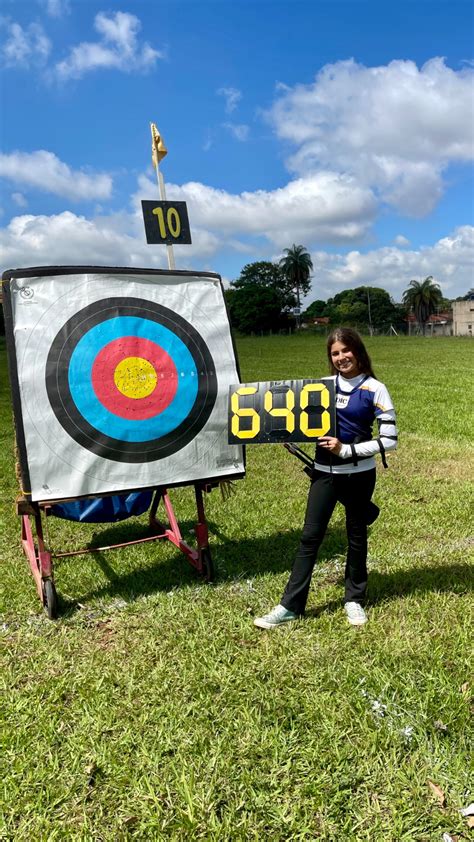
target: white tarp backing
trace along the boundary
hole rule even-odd
[[[244,474],[243,448],[227,443],[227,405],[229,386],[239,381],[221,283],[217,277],[166,273],[140,274],[140,270],[97,270],[84,272],[16,277],[9,282],[21,411],[29,474],[31,498],[37,500],[68,498]]]

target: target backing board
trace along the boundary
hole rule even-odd
[[[245,475],[243,447],[227,443],[227,398],[230,385],[240,379],[220,277],[210,273],[95,267],[82,267],[45,267],[10,271],[3,274],[6,334],[23,490],[33,501],[75,498],[159,486],[171,486]]]

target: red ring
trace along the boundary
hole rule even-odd
[[[155,416],[164,411],[174,398],[178,387],[178,372],[172,359],[166,351],[155,343],[143,337],[125,336],[112,341],[103,347],[97,355],[92,368],[92,384],[98,400],[112,413],[120,417],[135,420],[145,420]],[[148,361],[155,369],[157,376],[157,383],[152,393],[142,398],[130,398],[119,391],[114,382],[114,374],[117,366],[123,359],[133,356],[140,357]]]

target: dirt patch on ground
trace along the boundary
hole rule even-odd
[[[396,452],[392,464],[400,475],[408,476],[413,475],[440,480],[469,482],[474,474],[474,451],[461,448],[455,455],[451,452],[448,456],[444,451],[438,451],[438,456],[433,447],[424,446],[420,443],[416,453],[410,450]]]
[[[419,466],[420,470],[418,472],[424,475],[438,479],[443,479],[469,482],[474,474],[474,458],[467,458],[466,460],[442,459],[437,462],[424,466]]]

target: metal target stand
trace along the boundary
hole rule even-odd
[[[4,271],[2,282],[9,370],[14,412],[20,486],[21,490],[16,509],[21,521],[21,545],[27,559],[35,584],[38,597],[49,618],[54,619],[59,615],[59,602],[54,579],[54,559],[121,548],[137,544],[162,540],[170,541],[187,559],[193,568],[209,583],[214,575],[204,504],[204,494],[217,487],[245,476],[245,450],[230,457],[221,437],[212,451],[212,457],[199,469],[186,471],[181,482],[175,482],[173,464],[162,474],[156,470],[132,481],[143,482],[142,488],[123,488],[121,484],[122,476],[110,480],[108,474],[104,483],[109,491],[103,494],[100,481],[83,486],[85,490],[75,496],[75,487],[63,481],[62,472],[55,490],[50,499],[44,499],[44,490],[49,487],[42,484],[43,476],[38,476],[36,486],[31,482],[28,456],[34,447],[43,448],[44,441],[33,421],[31,427],[31,436],[27,441],[24,419],[35,418],[36,405],[32,405],[31,372],[37,366],[44,393],[48,408],[53,414],[53,421],[69,436],[67,445],[80,449],[88,441],[96,428],[93,417],[75,424],[73,434],[69,425],[75,405],[67,387],[71,405],[65,410],[64,395],[57,394],[58,386],[57,369],[62,370],[67,384],[67,365],[60,366],[65,345],[61,339],[57,347],[53,342],[64,329],[68,332],[82,299],[66,298],[72,302],[66,315],[58,311],[58,322],[51,334],[48,354],[38,327],[46,318],[45,302],[47,295],[35,297],[35,289],[43,290],[43,284],[54,278],[56,299],[70,295],[70,288],[86,281],[95,284],[91,299],[86,305],[89,314],[104,299],[110,309],[110,287],[103,291],[104,275],[112,280],[118,292],[130,297],[127,285],[133,280],[139,295],[135,309],[142,304],[147,313],[153,303],[155,320],[159,325],[165,319],[173,329],[184,331],[182,345],[191,342],[190,365],[198,380],[196,401],[200,394],[198,424],[192,419],[186,427],[186,436],[182,430],[178,449],[186,445],[188,432],[191,438],[199,435],[211,412],[218,382],[222,390],[241,379],[220,276],[214,273],[173,269],[163,270],[85,265],[77,266],[59,266],[31,267]],[[148,509],[148,529],[143,536],[111,545],[58,551],[50,546],[47,525],[47,518],[56,514],[52,509],[55,504],[65,504],[145,491],[152,492],[152,499]],[[207,344],[211,337],[209,324],[201,318],[198,329],[188,320],[196,314],[187,300],[187,310],[182,314],[180,307],[168,310],[159,295],[154,296],[148,291],[143,299],[142,287],[147,289],[153,281],[157,290],[171,278],[175,284],[196,282],[205,285],[205,291],[214,303],[216,324],[219,330],[219,350],[228,356],[228,364],[221,383],[217,378],[216,367]],[[176,513],[169,494],[170,489],[193,485],[196,507],[193,547],[184,540]],[[19,359],[23,361],[31,336],[40,336],[34,349],[43,351],[41,360],[31,359],[27,377],[19,366]],[[110,458],[115,440],[103,422],[100,434],[105,443],[103,458]],[[159,430],[151,440],[154,449],[147,451],[151,463],[162,457],[156,444],[161,434]],[[49,451],[56,459],[56,442],[47,441],[48,451],[41,450],[41,458],[46,465]],[[122,317],[121,297],[115,305],[114,317]],[[125,519],[121,518],[97,521],[109,526]],[[47,370],[51,353],[53,371],[48,381]],[[176,423],[184,425],[187,417],[184,411]],[[38,304],[39,310],[30,321],[30,310]],[[217,419],[224,429],[222,405]],[[228,466],[230,473],[219,475],[223,465]],[[62,471],[65,464],[74,464],[68,460],[59,463]],[[163,521],[157,511],[162,503]],[[165,312],[165,316],[156,313],[159,306]],[[112,339],[121,338],[119,328]],[[196,286],[202,295],[204,289]],[[212,336],[217,332],[214,325]]]
[[[50,619],[57,619],[59,611],[58,598],[54,577],[54,559],[62,558],[117,549],[143,543],[162,540],[168,540],[185,555],[189,562],[208,583],[213,582],[214,570],[208,537],[208,528],[206,520],[203,495],[219,485],[219,482],[199,483],[195,482],[194,487],[197,512],[197,520],[194,527],[196,547],[192,547],[183,540],[178,520],[167,487],[157,487],[154,492],[148,516],[148,527],[153,534],[116,544],[97,547],[88,547],[72,551],[54,552],[47,544],[43,527],[43,517],[47,518],[50,514],[52,502],[31,502],[23,497],[17,500],[17,513],[21,518],[21,544],[28,561],[39,599]],[[157,510],[162,501],[168,521],[168,526],[157,518]]]

